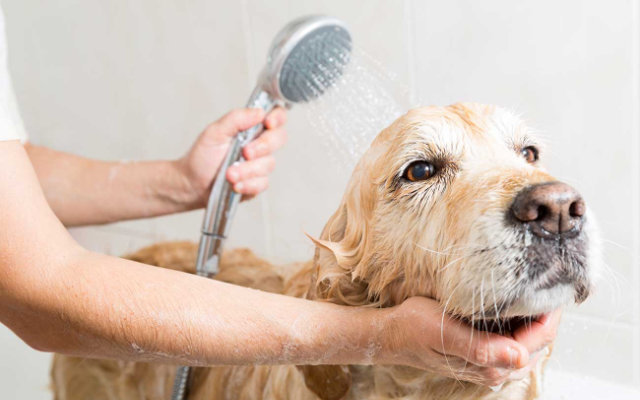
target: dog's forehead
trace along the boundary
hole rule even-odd
[[[414,143],[418,145],[425,144],[435,146],[442,150],[456,151],[462,150],[467,146],[479,144],[484,147],[493,145],[504,146],[511,148],[532,139],[530,131],[519,117],[513,113],[496,106],[471,103],[460,103],[449,106],[443,107],[425,107],[412,110],[402,117],[403,121],[399,124],[404,126],[402,138],[404,145]]]
[[[506,163],[520,162],[519,150],[527,146],[539,144],[523,121],[515,114],[505,109],[491,105],[472,103],[459,103],[445,107],[431,106],[412,109],[398,119],[378,135],[361,161],[362,166],[367,166],[384,174],[395,173],[413,160],[429,159],[455,160],[469,165],[475,161],[482,162],[499,159]]]

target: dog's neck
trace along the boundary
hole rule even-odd
[[[369,366],[347,366],[318,365],[306,367],[303,371],[305,382],[308,388],[321,398],[326,400],[368,398],[372,397],[391,398],[400,393],[418,398],[454,398],[458,400],[502,400],[506,399],[531,400],[537,396],[538,388],[530,383],[535,380],[528,378],[523,381],[508,384],[497,393],[485,387],[451,378],[434,373],[409,367],[377,365]],[[338,264],[332,251],[319,246],[312,262],[312,274],[306,297],[310,299],[326,301],[342,305],[366,307],[390,307],[400,303],[408,297],[401,295],[405,289],[401,280],[393,281],[386,286],[382,292],[372,293],[371,287],[365,280],[353,279],[353,275]],[[387,393],[378,393],[376,382],[384,380],[389,385],[393,385],[395,395]],[[336,397],[326,396],[326,381],[336,382],[331,388],[331,393],[338,391],[340,395]],[[338,381],[343,384],[336,387]]]

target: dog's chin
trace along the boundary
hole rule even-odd
[[[561,284],[548,289],[544,289],[532,290],[520,297],[507,308],[498,315],[494,312],[487,312],[484,318],[465,319],[472,323],[473,327],[478,330],[502,334],[510,334],[522,326],[529,324],[542,318],[546,315],[559,308],[567,305],[573,302],[576,296],[576,290],[573,284]]]

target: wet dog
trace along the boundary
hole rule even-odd
[[[225,254],[218,279],[265,290],[353,306],[391,307],[412,296],[427,296],[438,300],[446,312],[485,330],[506,332],[523,321],[535,319],[563,305],[586,300],[598,275],[598,245],[596,227],[584,200],[574,188],[553,178],[539,164],[540,149],[537,140],[520,119],[501,108],[475,104],[458,104],[446,107],[428,107],[411,110],[380,133],[356,166],[342,201],[316,242],[314,260],[298,267],[298,272],[286,282],[269,264],[243,249]],[[507,383],[498,391],[412,368],[395,366],[227,366],[195,369],[190,399],[395,399],[532,399],[538,395],[535,373],[521,381]],[[176,367],[172,366],[83,359],[56,355],[52,375],[57,399],[168,399]],[[152,246],[130,257],[136,261],[193,272],[196,249],[193,244],[175,243]]]

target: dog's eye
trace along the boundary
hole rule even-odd
[[[539,153],[537,148],[533,146],[526,146],[528,147],[524,147],[521,151],[521,154],[528,163],[533,163],[537,161],[539,157]]]
[[[404,173],[404,178],[410,181],[414,182],[419,181],[426,180],[430,178],[435,174],[436,170],[435,166],[429,162],[423,161],[415,161],[409,165],[406,169]]]

